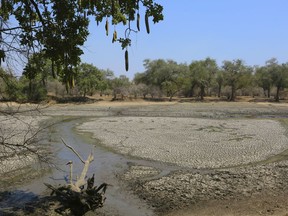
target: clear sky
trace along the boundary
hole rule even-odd
[[[221,65],[223,60],[243,59],[247,65],[264,65],[265,61],[273,57],[277,58],[280,63],[288,62],[288,0],[155,0],[164,7],[164,21],[154,25],[150,22],[151,34],[146,33],[144,21],[144,13],[141,19],[141,29],[140,33],[132,34],[132,45],[129,49],[129,56],[130,68],[128,72],[125,71],[124,62],[124,53],[119,44],[111,43],[113,30],[112,26],[108,38],[105,34],[104,24],[100,24],[97,28],[95,21],[91,21],[90,28],[91,33],[85,45],[84,51],[85,53],[82,57],[83,62],[91,63],[101,69],[110,69],[118,76],[123,74],[133,79],[135,72],[144,72],[143,59],[171,59],[181,63],[185,63],[189,64],[194,60],[204,59],[210,57],[217,60],[218,64]],[[116,28],[118,35],[124,34],[123,30],[121,26]]]

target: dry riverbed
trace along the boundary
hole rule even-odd
[[[78,131],[91,133],[94,138],[100,139],[104,147],[121,154],[163,164],[171,169],[133,164],[129,164],[129,168],[123,173],[118,173],[119,180],[124,182],[130,189],[153,209],[156,215],[245,215],[288,215],[287,189],[288,167],[288,151],[287,125],[288,109],[287,104],[265,104],[243,102],[233,103],[157,103],[151,103],[133,104],[116,102],[84,105],[56,105],[49,107],[43,111],[43,116],[88,116],[92,118],[77,127]]]
[[[120,117],[112,117],[92,119],[77,128],[93,133],[93,136],[101,140],[104,145],[121,153],[150,160],[160,161],[179,166],[179,170],[162,176],[161,171],[152,167],[138,166],[131,165],[130,169],[121,177],[123,181],[128,182],[133,191],[152,206],[159,215],[285,215],[288,211],[286,198],[287,190],[288,164],[286,160],[288,156],[286,150],[288,146],[287,131],[287,106],[276,105],[240,103],[231,104],[219,103],[213,104],[177,104],[172,106],[152,107],[136,107],[132,109],[122,109]]]

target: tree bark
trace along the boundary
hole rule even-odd
[[[235,90],[236,92],[235,87],[233,84],[231,87],[231,96],[230,101],[234,101],[235,99]]]
[[[192,84],[190,90],[190,95],[188,96],[193,97],[194,95],[194,90],[195,84]]]
[[[222,86],[220,85],[218,85],[218,98],[222,97],[221,96],[221,92]]]
[[[267,90],[267,96],[269,99],[271,95],[271,91],[270,86]]]
[[[200,88],[200,96],[201,100],[204,100],[205,88],[206,87],[202,86]]]
[[[86,160],[84,161],[80,155],[79,154],[74,148],[70,146],[62,139],[63,144],[68,148],[75,153],[75,154],[80,160],[84,165],[84,166],[79,179],[73,184],[71,178],[70,180],[70,184],[68,186],[72,188],[70,189],[76,192],[81,192],[81,187],[85,185],[86,183],[85,178],[87,174],[90,164],[94,159],[94,157],[91,152],[90,154]]]
[[[275,101],[278,102],[280,101],[279,95],[280,89],[281,88],[277,86],[276,94],[275,97]]]

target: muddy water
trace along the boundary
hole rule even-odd
[[[53,126],[49,134],[49,141],[55,154],[50,172],[44,173],[40,178],[36,179],[27,185],[22,186],[18,188],[8,196],[7,202],[0,202],[0,208],[13,207],[16,203],[17,207],[25,206],[27,202],[37,199],[37,195],[41,195],[49,193],[43,183],[48,183],[54,185],[64,184],[68,182],[69,174],[69,167],[66,165],[68,161],[73,161],[73,179],[75,180],[77,175],[79,176],[82,170],[82,164],[75,154],[63,145],[61,141],[61,137],[78,152],[85,161],[91,151],[94,155],[94,160],[91,165],[88,172],[88,177],[95,173],[95,184],[98,185],[105,182],[109,185],[106,194],[106,200],[103,208],[99,209],[98,213],[103,213],[107,215],[124,216],[133,216],[137,215],[142,216],[154,216],[153,209],[147,206],[144,202],[127,190],[123,184],[117,178],[117,174],[121,174],[124,170],[128,168],[129,164],[147,166],[153,167],[160,171],[160,173],[150,178],[158,178],[180,168],[162,163],[132,158],[114,153],[100,145],[99,141],[92,139],[90,135],[76,130],[76,126],[90,119],[86,118],[78,118],[72,117],[61,121]]]
[[[85,134],[75,133],[75,127],[86,119],[75,119],[70,121],[66,121],[57,126],[57,133],[70,145],[85,158],[86,158],[91,151],[95,158],[90,167],[88,174],[90,177],[94,172],[95,176],[95,183],[100,184],[104,182],[110,185],[106,193],[107,199],[103,208],[101,211],[111,215],[137,215],[142,216],[147,215],[153,215],[153,211],[136,197],[127,191],[117,180],[115,175],[126,169],[128,160],[122,156],[108,151],[107,149],[100,147],[96,140],[90,138]],[[82,165],[72,152],[62,145],[59,146],[62,146],[58,152],[57,157],[61,159],[64,163],[71,160],[76,164],[73,165],[74,171],[74,177],[82,171]]]

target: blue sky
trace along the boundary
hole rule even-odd
[[[288,0],[168,0],[155,0],[164,7],[164,20],[154,26],[150,20],[150,24],[151,33],[148,35],[145,30],[144,19],[141,19],[141,29],[140,33],[131,35],[132,45],[129,49],[129,54],[130,70],[126,72],[124,66],[124,53],[119,44],[111,43],[113,27],[110,27],[110,34],[107,38],[105,34],[104,24],[100,24],[97,28],[95,21],[91,21],[90,26],[91,33],[85,45],[82,61],[93,64],[101,69],[110,69],[118,76],[123,74],[132,79],[135,73],[145,71],[143,64],[143,59],[172,59],[180,63],[185,63],[189,64],[194,60],[204,59],[210,57],[217,60],[220,66],[223,60],[243,59],[247,65],[264,65],[265,61],[273,57],[277,58],[280,63],[288,62]],[[116,28],[118,34],[123,36],[124,28],[120,26]]]

